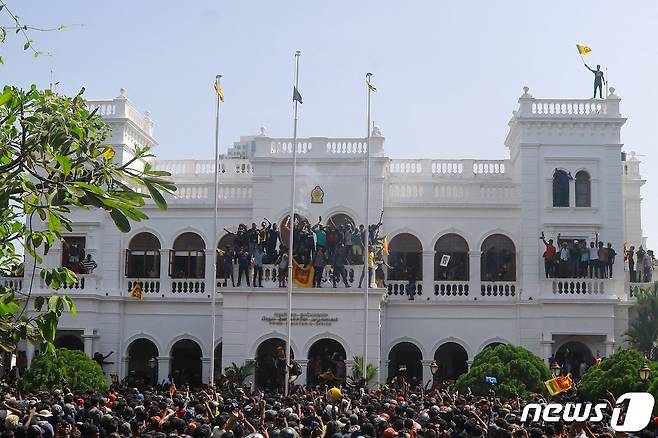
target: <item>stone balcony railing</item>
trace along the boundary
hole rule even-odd
[[[173,177],[196,177],[204,175],[208,175],[212,177],[215,168],[215,164],[213,160],[156,160],[153,165],[154,170],[169,172]],[[220,178],[233,178],[250,179],[253,175],[253,167],[249,160],[241,159],[223,159],[218,162],[218,166]]]
[[[621,118],[619,107],[620,98],[615,95],[615,88],[611,87],[609,96],[604,100],[594,99],[557,99],[535,98],[530,95],[528,87],[524,87],[524,93],[519,100],[520,105],[519,110],[515,112],[515,117],[530,118],[559,118],[564,119],[585,118],[589,119],[596,118]]]
[[[126,119],[132,122],[145,133],[152,137],[154,133],[154,123],[150,116],[149,111],[142,114],[132,105],[125,95],[125,90],[121,88],[119,96],[111,100],[91,100],[87,101],[87,105],[90,111],[96,109],[98,115],[109,121],[113,119]]]

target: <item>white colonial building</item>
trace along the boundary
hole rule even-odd
[[[370,288],[367,361],[379,365],[381,381],[397,373],[402,364],[412,377],[428,379],[432,360],[438,361],[441,377],[452,378],[465,370],[476,354],[492,343],[520,344],[544,359],[569,357],[578,361],[609,355],[624,342],[633,287],[623,266],[622,247],[643,244],[639,160],[622,153],[621,129],[627,119],[620,113],[620,100],[613,91],[606,100],[544,99],[533,97],[526,87],[511,118],[500,160],[387,159],[382,135],[376,127],[371,137],[370,222],[375,224],[383,211],[383,232],[390,241],[389,265],[412,264],[418,275],[413,301],[405,292],[409,282],[392,268],[385,288]],[[81,275],[78,284],[61,292],[72,295],[78,308],[77,317],[63,317],[57,344],[89,353],[113,353],[105,369],[108,374],[127,375],[130,370],[157,375],[159,380],[177,371],[204,382],[209,378],[212,354],[217,358],[217,367],[263,358],[285,339],[286,289],[277,288],[273,266],[266,265],[264,288],[219,286],[216,301],[216,339],[211,339],[211,296],[215,250],[233,238],[213,234],[213,160],[154,160],[154,169],[170,171],[178,189],[164,212],[149,204],[147,221],[133,224],[132,232],[122,235],[104,211],[75,211],[74,228],[64,248],[52,250],[45,261],[51,265],[70,264],[72,254],[90,254],[99,265],[92,275]],[[258,136],[243,137],[221,162],[219,195],[220,230],[267,219],[281,224],[289,210],[292,139],[270,137],[263,128]],[[314,223],[319,218],[365,224],[365,139],[312,137],[298,140],[297,212]],[[292,345],[293,356],[305,367],[315,356],[337,351],[346,356],[348,367],[364,352],[364,291],[358,287],[361,266],[348,267],[350,288],[332,288],[327,280],[322,289],[294,289]],[[542,231],[550,238],[563,242],[603,240],[618,251],[612,279],[546,279],[542,257],[545,247],[539,237]],[[129,161],[135,144],[148,144],[160,155],[149,113],[140,114],[122,93],[113,100],[90,102],[112,127],[112,143],[120,160]],[[129,294],[136,281],[144,283],[144,298],[138,301]],[[321,202],[311,202],[311,193],[317,185],[323,192]],[[5,282],[27,288],[27,280],[4,278]],[[32,295],[53,293],[40,284]],[[451,255],[449,267],[439,265],[442,255]],[[30,361],[36,347],[23,346]],[[256,373],[256,384],[265,384],[262,371]]]

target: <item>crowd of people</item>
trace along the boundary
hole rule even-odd
[[[280,392],[251,391],[250,387],[224,382],[215,387],[159,386],[140,387],[114,386],[106,392],[84,392],[54,388],[50,391],[22,393],[4,383],[0,388],[0,437],[58,438],[63,437],[102,437],[117,438],[130,437],[257,438],[457,438],[465,437],[528,438],[578,437],[583,438],[627,436],[616,432],[609,426],[614,399],[608,400],[603,422],[548,422],[531,418],[521,421],[524,406],[529,403],[541,403],[579,401],[577,384],[569,391],[551,398],[536,394],[523,398],[514,395],[508,398],[497,396],[494,385],[486,396],[474,396],[470,390],[462,394],[449,385],[434,388],[411,386],[402,379],[389,386],[373,389],[366,388],[358,382],[351,381],[340,387],[295,385],[290,395],[285,396]],[[653,437],[658,428],[653,420],[646,429],[632,436]]]
[[[364,265],[364,253],[366,234],[369,239],[369,277],[373,277],[376,266],[384,264],[382,256],[383,246],[379,233],[382,223],[370,225],[367,233],[363,224],[357,226],[348,220],[337,225],[331,218],[324,224],[320,216],[317,223],[313,224],[303,217],[296,216],[291,226],[289,217],[283,222],[280,231],[276,225],[265,218],[259,229],[255,222],[249,227],[245,224],[239,224],[235,232],[225,229],[233,238],[232,244],[219,249],[222,261],[219,271],[224,287],[230,282],[233,287],[243,285],[243,279],[247,286],[263,287],[264,264],[274,264],[277,269],[269,274],[271,279],[281,287],[286,287],[288,281],[289,257],[289,234],[292,227],[293,239],[293,253],[294,262],[301,267],[314,266],[313,287],[322,287],[322,280],[326,268],[331,266],[330,281],[334,287],[341,282],[349,288],[347,265]],[[360,288],[366,274],[362,271],[359,283]],[[237,282],[234,276],[234,265],[238,267]]]

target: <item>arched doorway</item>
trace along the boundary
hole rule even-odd
[[[506,345],[504,343],[500,342],[493,342],[488,344],[482,349],[484,350],[492,348],[495,348],[502,345]]]
[[[468,244],[464,238],[457,234],[451,233],[442,236],[436,243],[434,249],[434,277],[435,281],[469,281],[469,249]]]
[[[422,280],[422,245],[419,239],[413,235],[408,233],[401,233],[391,239],[389,246],[388,264],[393,268],[388,271],[388,279],[393,281],[400,280],[408,281],[412,279],[416,281]]]
[[[308,355],[307,384],[312,385],[327,383],[331,380],[335,383],[344,383],[346,376],[346,353],[344,347],[336,340],[327,338],[323,338],[313,343],[309,349]],[[330,378],[332,374],[335,379]]]
[[[214,371],[215,379],[216,379],[221,375],[223,371],[222,364],[222,344],[221,342],[215,347],[214,354],[214,359],[215,367]]]
[[[285,378],[285,340],[278,338],[271,338],[262,342],[257,348],[255,362],[256,360],[255,379],[256,387],[261,389],[283,391],[284,389],[283,383]],[[294,355],[291,347],[290,356],[294,359]]]
[[[509,282],[516,281],[516,261],[515,246],[511,239],[504,235],[500,234],[495,234],[486,238],[481,245],[481,281],[507,281]]]
[[[388,379],[389,383],[395,377],[401,375],[410,383],[414,385],[418,384],[422,384],[423,375],[422,364],[422,353],[418,347],[412,343],[408,342],[399,342],[390,351],[388,355],[389,364],[388,369]]]
[[[128,354],[129,358],[128,365],[128,379],[133,381],[138,385],[153,385],[160,381],[160,377],[158,374],[158,363],[157,358],[159,354],[157,347],[151,340],[142,338],[132,341],[128,348]],[[167,376],[162,376],[163,380]]]
[[[70,350],[75,350],[84,351],[84,343],[79,336],[72,334],[63,334],[54,341],[55,348],[64,348]]]
[[[583,371],[593,364],[594,358],[590,349],[584,343],[576,341],[569,341],[562,345],[556,352],[554,359],[561,367],[561,374],[565,375],[571,373],[575,378],[580,378]]]
[[[176,384],[186,384],[197,385],[202,383],[202,364],[201,359],[202,355],[202,351],[200,347],[195,341],[188,339],[181,339],[174,344],[171,349],[171,374],[173,379]]]
[[[464,347],[454,342],[448,342],[441,345],[436,351],[434,355],[434,359],[439,366],[437,373],[438,378],[444,381],[447,380],[455,380],[462,374],[466,373],[468,370],[468,355]]]

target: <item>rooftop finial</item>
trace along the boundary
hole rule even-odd
[[[260,132],[259,136],[265,137],[268,136],[267,128],[265,126],[261,126],[260,128]]]
[[[532,97],[529,93],[529,88],[528,86],[524,86],[523,88],[523,92],[524,92],[521,97],[522,98],[528,98]]]
[[[116,98],[123,99],[127,99],[126,94],[126,89],[122,87],[120,89],[120,95]]]

